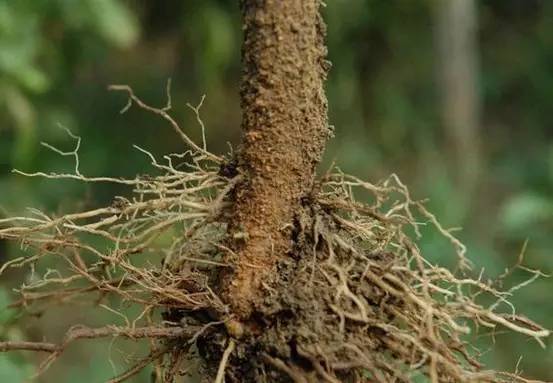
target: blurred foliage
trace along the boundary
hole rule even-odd
[[[67,83],[79,65],[79,61],[99,54],[98,50],[110,46],[122,48],[129,47],[137,42],[139,35],[139,27],[129,9],[119,2],[111,0],[88,0],[77,2],[69,0],[35,1],[31,0],[16,1],[2,0],[0,4],[0,102],[7,113],[3,113],[3,126],[9,125],[16,129],[16,143],[11,152],[15,163],[28,164],[36,143],[35,139],[38,122],[50,116],[51,109],[46,107],[45,96],[54,94],[54,89]],[[40,98],[45,101],[37,102]]]
[[[333,67],[327,87],[332,125],[336,126],[336,137],[328,147],[326,167],[335,159],[342,168],[363,178],[379,179],[394,171],[411,187],[416,198],[430,198],[429,206],[447,226],[464,226],[461,235],[477,268],[484,267],[487,276],[494,277],[515,262],[525,240],[529,240],[525,258],[530,267],[553,272],[553,115],[550,111],[553,94],[553,2],[536,0],[478,0],[480,90],[483,113],[479,139],[482,152],[482,175],[475,195],[462,195],[455,184],[450,148],[440,116],[435,38],[436,32],[432,0],[333,0],[327,2],[328,44]],[[70,171],[72,164],[37,144],[43,140],[63,149],[73,144],[59,127],[59,123],[83,137],[81,153],[82,172],[91,175],[131,175],[148,171],[149,160],[131,148],[134,143],[160,154],[182,149],[170,130],[155,117],[134,109],[122,117],[117,113],[126,100],[105,90],[109,83],[127,83],[151,103],[163,105],[166,78],[172,77],[174,114],[194,139],[201,133],[185,103],[196,103],[204,92],[208,95],[202,111],[208,130],[208,147],[217,152],[227,152],[227,140],[237,145],[240,133],[239,86],[241,29],[237,2],[228,0],[153,1],[139,0],[0,0],[0,206],[12,215],[30,205],[50,211],[71,210],[102,204],[127,190],[116,186],[88,186],[68,181],[60,182],[14,177],[9,170]],[[520,354],[526,355],[520,365],[529,376],[552,380],[553,346],[549,340],[547,351],[514,337],[497,335],[497,352],[485,354],[490,365],[512,371]],[[100,361],[104,347],[77,351],[72,359],[54,369],[43,381],[97,381],[113,372],[109,363]],[[516,293],[513,299],[520,311],[553,329],[552,279],[543,279]],[[5,311],[0,311],[2,337],[57,335],[74,320],[91,321],[90,317],[64,312],[62,320],[30,319],[17,331]],[[35,361],[26,355],[0,355],[0,381],[18,382],[31,371]],[[420,244],[432,261],[450,263],[448,246],[430,234]],[[0,259],[15,255],[18,247],[0,245]],[[10,275],[6,289],[25,275]],[[91,363],[98,367],[96,376],[86,374]],[[524,280],[524,272],[513,273],[515,283]],[[0,290],[0,302],[4,307],[8,290]]]
[[[32,364],[21,355],[2,353],[0,356],[0,381],[5,382],[22,382],[34,373]],[[3,336],[7,335],[11,339],[15,339],[22,340],[22,335],[19,329],[13,326],[16,318],[16,314],[14,310],[8,309],[5,307],[11,302],[8,294],[4,288],[0,288],[0,306],[2,309],[0,312],[0,332]]]

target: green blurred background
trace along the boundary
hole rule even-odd
[[[514,263],[527,239],[526,265],[553,273],[553,36],[553,0],[328,0],[326,10],[329,52],[333,66],[327,86],[331,120],[337,136],[329,144],[323,169],[334,160],[343,170],[376,182],[394,171],[409,185],[415,198],[429,198],[428,205],[445,225],[464,227],[458,234],[466,244],[477,271],[484,267],[486,278],[497,276]],[[211,151],[228,152],[227,141],[236,146],[240,138],[239,82],[241,32],[238,1],[222,0],[0,0],[0,215],[23,213],[28,205],[56,213],[109,203],[113,195],[129,192],[117,186],[23,178],[10,173],[13,168],[28,171],[72,171],[72,162],[40,146],[41,140],[70,150],[74,144],[59,127],[60,123],[82,137],[81,170],[86,175],[131,176],[149,171],[149,162],[132,145],[148,148],[156,155],[183,150],[180,142],[162,120],[134,108],[124,115],[118,114],[126,99],[105,89],[111,83],[129,83],[148,103],[163,106],[166,79],[172,78],[174,114],[191,137],[201,138],[194,116],[185,104],[198,102],[204,92],[207,96],[202,110]],[[55,308],[36,318],[22,318],[4,307],[10,299],[11,289],[27,277],[24,271],[2,275],[0,282],[0,336],[12,339],[58,339],[71,323],[97,324],[122,320],[109,312],[85,307]],[[40,381],[49,382],[100,382],[123,369],[121,354],[107,341],[75,345]],[[545,350],[529,339],[499,333],[492,344],[485,338],[483,359],[488,366],[512,371],[522,355],[518,368],[532,378],[553,379],[553,342],[549,339]],[[518,311],[553,329],[553,279],[541,279],[513,295]],[[33,372],[38,356],[25,354],[0,355],[0,382],[21,382]],[[452,250],[430,231],[420,244],[430,260],[453,265]],[[0,259],[4,261],[19,254],[15,246],[0,242]],[[529,277],[523,272],[514,273],[513,284]],[[147,370],[133,381],[148,381]]]

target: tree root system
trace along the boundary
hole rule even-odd
[[[125,327],[71,328],[64,340],[43,342],[0,341],[0,350],[32,350],[49,355],[36,372],[41,373],[62,354],[67,344],[82,338],[115,337],[150,340],[145,356],[113,382],[128,379],[151,363],[159,382],[182,381],[192,357],[198,359],[206,382],[410,382],[425,376],[430,382],[526,382],[518,373],[490,371],[479,362],[479,352],[470,345],[473,334],[505,329],[523,334],[542,344],[549,331],[516,312],[508,300],[515,288],[501,291],[498,284],[471,273],[464,246],[427,211],[423,203],[412,199],[407,189],[395,175],[374,185],[333,169],[320,178],[309,195],[304,196],[292,222],[283,222],[281,229],[289,239],[291,248],[262,282],[262,298],[248,318],[238,317],[220,296],[220,275],[240,262],[240,257],[227,246],[228,211],[233,202],[233,189],[246,175],[231,169],[232,159],[215,156],[203,145],[194,144],[169,115],[170,102],[162,109],[147,106],[127,87],[113,87],[130,95],[129,102],[165,118],[190,148],[189,152],[166,155],[161,161],[145,150],[137,147],[150,160],[156,174],[128,179],[86,177],[78,169],[78,145],[73,152],[55,151],[76,157],[74,174],[27,173],[23,175],[94,182],[114,182],[130,186],[130,196],[114,198],[112,205],[56,217],[31,209],[31,215],[0,220],[0,237],[19,242],[23,254],[1,266],[0,273],[27,266],[34,277],[21,286],[12,307],[35,312],[57,304],[88,301],[124,316]],[[417,246],[421,224],[431,225],[450,243],[460,265],[455,272],[427,261]],[[56,258],[56,271],[42,265],[50,258]],[[131,317],[125,307],[140,307],[139,314]],[[540,272],[527,269],[530,279],[540,277]],[[235,231],[233,240],[249,241],[247,231],[238,239]]]

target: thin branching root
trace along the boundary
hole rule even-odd
[[[19,242],[22,254],[1,266],[0,274],[14,268],[28,268],[33,276],[19,288],[11,306],[32,313],[53,305],[87,301],[124,318],[125,326],[72,327],[59,342],[23,342],[8,340],[0,343],[0,351],[27,350],[48,354],[38,370],[40,374],[63,353],[67,345],[77,340],[111,337],[150,340],[148,353],[112,382],[127,380],[152,363],[158,381],[171,382],[188,370],[186,365],[195,354],[202,361],[207,382],[409,382],[422,375],[434,382],[526,382],[519,374],[490,371],[478,361],[479,353],[470,346],[471,334],[505,328],[529,337],[542,344],[550,332],[516,312],[508,299],[521,285],[502,291],[493,283],[468,276],[470,269],[465,247],[418,201],[414,200],[396,175],[374,185],[333,169],[320,180],[311,195],[305,197],[294,221],[287,223],[294,246],[289,255],[280,261],[271,278],[263,282],[264,300],[247,323],[239,322],[219,295],[218,274],[240,260],[226,245],[227,208],[233,203],[233,188],[244,176],[234,169],[227,171],[232,161],[208,152],[204,137],[200,146],[193,142],[170,115],[171,103],[169,85],[167,105],[159,109],[146,104],[126,85],[110,87],[129,96],[124,112],[135,105],[167,120],[189,150],[184,153],[166,155],[161,161],[142,148],[137,147],[151,162],[155,174],[128,179],[84,176],[79,170],[78,153],[80,138],[67,131],[77,144],[74,151],[66,152],[45,144],[60,155],[75,157],[74,174],[36,173],[17,173],[56,179],[75,179],[85,182],[116,182],[132,188],[128,197],[116,197],[111,205],[55,218],[35,209],[29,215],[0,220],[0,238]],[[431,225],[450,242],[460,261],[457,273],[428,262],[418,250],[420,221]],[[138,306],[140,314],[131,318],[120,311],[122,304]],[[44,267],[45,258],[57,258],[55,271]],[[359,191],[372,196],[362,203],[353,196]],[[192,108],[205,135],[199,113],[201,104]],[[542,275],[529,269],[530,281]]]

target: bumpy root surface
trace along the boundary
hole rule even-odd
[[[38,370],[39,374],[58,358],[68,344],[82,338],[117,337],[148,340],[149,353],[111,382],[126,380],[152,363],[160,381],[170,382],[186,372],[191,358],[199,358],[206,381],[231,382],[409,382],[423,375],[433,382],[489,382],[526,381],[516,373],[489,372],[478,360],[479,354],[469,344],[471,332],[507,328],[541,342],[550,332],[522,316],[516,315],[508,300],[513,290],[499,291],[495,284],[468,277],[469,268],[464,246],[431,215],[421,202],[412,200],[407,189],[395,175],[375,185],[334,170],[323,176],[310,195],[305,196],[294,220],[281,229],[290,231],[291,249],[263,284],[263,301],[248,320],[239,322],[218,294],[220,273],[240,261],[226,245],[227,211],[233,200],[233,188],[243,175],[236,173],[229,160],[210,154],[204,146],[193,144],[167,113],[171,104],[160,110],[143,104],[128,87],[114,87],[128,93],[130,102],[166,118],[191,149],[188,153],[166,155],[162,162],[140,147],[159,174],[132,179],[90,178],[79,173],[77,150],[59,153],[76,157],[75,174],[32,173],[24,175],[76,179],[86,182],[117,182],[133,188],[129,197],[116,197],[110,206],[54,218],[34,209],[29,216],[0,220],[0,237],[18,241],[24,253],[1,267],[0,274],[12,268],[29,267],[34,276],[18,290],[20,296],[11,306],[35,312],[56,303],[88,300],[118,313],[122,303],[141,307],[139,316],[126,317],[127,326],[74,327],[57,343],[0,341],[0,351],[27,350],[45,352],[48,356]],[[452,245],[460,261],[457,273],[427,262],[417,247],[420,222],[433,225]],[[57,271],[41,267],[46,257],[57,257]],[[529,270],[531,280],[541,273]],[[362,202],[354,194],[366,194]],[[481,305],[492,298],[493,305]]]

